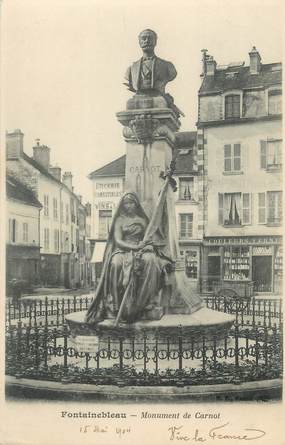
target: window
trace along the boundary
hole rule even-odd
[[[229,226],[237,226],[251,224],[251,195],[248,193],[227,193],[223,194],[219,194],[218,204],[219,206],[219,212],[218,219],[220,225]]]
[[[54,248],[55,252],[59,252],[59,231],[60,230],[56,229],[54,231]]]
[[[270,223],[275,223],[280,224],[282,220],[282,193],[283,192],[280,191],[276,192],[269,192],[267,193],[268,205],[268,210],[267,221],[270,225]]]
[[[44,247],[45,251],[48,251],[49,249],[49,230],[50,229],[46,228],[44,230]]]
[[[10,242],[15,243],[17,240],[17,221],[14,219],[9,219],[9,238]]]
[[[238,94],[233,94],[231,95],[227,95],[225,98],[225,119],[234,118],[239,118],[240,116],[240,95]]]
[[[241,145],[238,143],[232,145],[228,144],[224,146],[224,171],[227,172],[231,172],[240,171],[241,169]]]
[[[28,242],[28,223],[23,223],[23,242]]]
[[[61,202],[60,205],[60,216],[62,222],[64,218],[63,206],[63,202]]]
[[[179,237],[182,239],[187,239],[192,237],[193,235],[193,214],[181,214],[179,215],[180,219],[180,226]]]
[[[44,216],[49,216],[49,197],[48,195],[44,195]]]
[[[106,239],[108,235],[110,229],[112,217],[112,210],[99,210],[99,238]]]
[[[258,193],[258,220],[259,224],[274,224],[279,225],[282,221],[282,191],[272,191],[268,192]]]
[[[193,200],[193,178],[181,178],[179,181],[179,199],[182,200]]]
[[[275,140],[266,140],[260,141],[260,164],[261,168],[270,170],[278,168],[281,168],[282,164],[282,140]]]
[[[69,206],[67,203],[65,208],[66,212],[66,224],[69,224]]]
[[[272,90],[274,91],[269,91],[268,96],[268,111],[269,115],[280,114],[281,114],[282,110],[282,94],[281,90]]]
[[[56,198],[53,198],[53,215],[54,219],[58,219],[58,202]]]

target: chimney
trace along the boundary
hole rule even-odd
[[[61,181],[61,168],[57,166],[53,166],[55,167],[49,167],[49,173],[59,181]]]
[[[72,182],[72,178],[73,176],[71,172],[65,172],[62,177],[62,182],[68,187],[70,191],[73,191]]]
[[[206,71],[206,76],[213,76],[215,75],[216,67],[217,64],[213,57],[213,56],[206,55],[205,59]]]
[[[24,135],[21,131],[20,129],[15,129],[14,131],[10,132],[6,132],[6,154],[7,160],[12,159],[18,159],[22,156],[23,152],[23,141]]]
[[[254,45],[250,53],[249,51],[250,63],[250,74],[257,75],[255,74],[259,74],[261,66],[261,57],[258,51]]]
[[[36,139],[36,146],[33,147],[33,159],[37,162],[43,167],[47,170],[49,170],[50,158],[50,148],[44,145],[40,145],[40,139]]]

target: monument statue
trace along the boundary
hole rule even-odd
[[[167,83],[175,79],[177,72],[174,65],[170,62],[157,57],[154,52],[157,41],[157,35],[153,30],[145,29],[139,35],[139,43],[143,53],[142,57],[131,65],[127,70],[125,77],[127,81],[126,85],[130,91],[140,94],[155,95],[162,95],[166,101],[167,106],[175,111],[178,116],[184,114],[175,106],[173,98],[170,94],[165,93],[165,87]]]
[[[181,334],[180,323],[189,335],[213,331],[222,335],[233,323],[234,317],[205,308],[197,287],[193,288],[185,273],[185,259],[181,257],[177,234],[174,195],[176,184],[173,175],[175,168],[175,136],[180,126],[179,116],[181,112],[175,107],[172,97],[165,92],[165,85],[176,77],[176,70],[172,63],[158,58],[154,53],[157,37],[155,32],[147,29],[140,33],[139,40],[144,56],[129,68],[127,74],[128,88],[136,94],[128,100],[125,110],[117,113],[118,120],[123,126],[123,134],[126,142],[125,193],[118,205],[113,217],[105,249],[101,275],[92,301],[87,311],[69,313],[66,317],[74,339],[81,335],[96,338],[96,342],[104,342],[111,337],[117,340],[119,334],[129,338],[130,333],[140,336],[145,329],[152,339],[157,339],[157,330],[177,339]]]

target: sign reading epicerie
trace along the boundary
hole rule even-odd
[[[118,182],[115,183],[111,182],[107,182],[105,183],[97,183],[95,187],[96,191],[94,193],[94,197],[99,198],[106,198],[121,197],[123,193],[122,188],[122,184]]]

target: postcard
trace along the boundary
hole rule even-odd
[[[142,444],[195,443],[214,444],[284,444],[282,386],[283,319],[282,298],[283,253],[282,188],[282,33],[283,3],[279,0],[206,0],[198,1],[80,0],[15,0],[1,3],[2,39],[2,125],[1,202],[3,219],[1,264],[2,320],[5,336],[2,346],[2,412],[1,441],[2,445]]]

